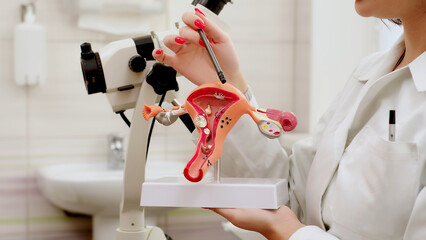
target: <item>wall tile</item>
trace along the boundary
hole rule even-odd
[[[0,137],[5,137],[24,136],[26,129],[25,121],[27,116],[26,111],[26,88],[17,86],[14,81],[13,47],[10,41],[0,41],[0,81],[1,85],[0,92],[0,107],[1,111],[0,118]]]
[[[169,0],[167,8],[168,14],[169,23],[166,23],[168,28],[174,28],[174,23],[177,22],[182,22],[181,18],[182,14],[190,9],[192,1],[182,0]]]
[[[25,239],[27,227],[26,224],[28,207],[27,209],[28,171],[29,162],[26,153],[26,147],[27,145],[25,137],[8,137],[6,138],[0,138],[0,220],[0,239]]]
[[[0,179],[0,195],[2,196],[0,200],[0,238],[8,236],[20,236],[25,235],[26,230],[27,208],[27,183],[26,172],[25,168],[20,170],[12,169],[13,175],[12,177],[10,173],[8,177],[2,176]],[[0,163],[0,167],[5,167],[5,162],[2,160]],[[2,174],[4,173],[3,169],[0,173]]]
[[[3,40],[8,40],[8,41],[12,40],[13,36],[13,32],[14,26],[15,26],[21,21],[20,6],[23,3],[28,1],[23,0],[7,1],[3,0],[1,2],[0,15],[3,20],[4,21],[0,21],[0,39]]]
[[[46,84],[32,89],[29,95],[30,121],[29,126],[31,136],[69,136],[107,134],[111,132],[117,132],[124,131],[128,128],[122,122],[118,115],[113,112],[108,103],[105,95],[101,94],[91,95],[87,95],[84,84],[80,66],[79,45],[77,42],[64,43],[49,42],[48,47],[48,60],[49,72]]]
[[[192,139],[192,135],[186,128],[183,123],[178,120],[175,123],[169,126],[164,126],[160,124],[156,123],[151,139],[149,153],[148,157],[148,161],[177,161],[182,162],[186,164],[190,160],[194,153],[195,149],[195,145]],[[182,165],[182,171],[185,166],[186,165]]]
[[[77,236],[78,236],[84,239],[90,239],[92,227],[91,217],[78,215],[74,216],[67,216],[63,211],[47,202],[41,194],[42,193],[36,193],[31,194],[29,199],[28,226],[29,239],[43,239],[43,237],[48,237],[52,240],[54,235],[58,239],[63,239],[66,237],[77,240]]]
[[[292,44],[276,43],[263,44],[261,43],[239,43],[235,45],[239,54],[241,62],[241,67],[248,83],[253,91],[260,106],[263,107],[273,108],[291,111],[292,105],[292,99],[293,95],[292,91],[293,77],[293,48]]]
[[[90,162],[103,162],[107,163],[107,134],[103,135],[93,136],[79,136],[75,137],[69,136],[35,137],[32,136],[29,148],[29,155],[31,159],[31,166],[32,170],[37,170],[37,168],[45,165],[67,163]]]
[[[295,69],[293,92],[295,93],[293,96],[293,106],[294,112],[298,118],[298,125],[295,131],[300,132],[309,132],[309,113],[310,91],[310,43],[299,43],[295,45]]]
[[[100,32],[89,31],[77,28],[77,5],[78,1],[58,0],[47,0],[43,1],[37,1],[37,9],[36,16],[39,23],[45,26],[48,41],[73,41],[77,40],[84,41],[85,39],[90,40],[103,40],[106,38],[105,34],[99,33]]]
[[[110,40],[108,41],[122,39],[135,36],[129,35],[114,35],[106,33],[96,32],[98,31],[77,28],[78,20],[79,16],[78,1],[60,0],[47,0],[38,2],[38,14],[39,22],[46,25],[48,39],[54,41],[71,41],[78,40],[82,41],[95,40]],[[162,14],[144,14],[143,18],[146,18],[150,25],[152,30],[164,31],[167,18],[166,12]],[[147,32],[141,33],[141,35],[149,35],[150,30]],[[114,14],[117,15],[117,21],[120,21],[119,16],[121,14]],[[53,17],[56,21],[50,21]],[[134,16],[138,19],[137,15]],[[103,24],[100,21],[99,24]]]
[[[90,231],[73,231],[69,232],[63,231],[58,231],[56,232],[52,232],[36,233],[32,233],[28,236],[28,240],[55,240],[59,239],[64,240],[91,240],[92,238]]]
[[[77,28],[78,18],[78,1],[62,0],[45,0],[36,2],[36,22],[42,24],[46,29],[47,35],[47,39],[53,41],[70,41],[77,40],[81,41],[94,40],[100,41],[105,40],[117,40],[133,36],[130,35],[118,35],[118,36],[105,33],[101,33],[96,31]],[[0,39],[11,40],[13,39],[13,28],[21,22],[21,6],[19,5],[29,3],[25,0],[19,0],[15,1],[1,1],[2,6],[0,10],[1,16],[9,20],[0,22]],[[167,19],[167,12],[163,14],[153,14],[145,17],[150,23],[153,30],[164,31]],[[140,34],[146,35],[150,33],[148,32]]]
[[[265,43],[265,41],[292,41],[294,37],[293,35],[294,23],[294,4],[293,0],[269,0],[265,1],[247,0],[242,1],[234,1],[234,3],[226,6],[221,14],[221,18],[231,25],[230,36],[237,42],[260,42]]]
[[[296,34],[295,38],[296,42],[304,42],[302,43],[310,42],[311,30],[311,0],[295,0],[294,2],[296,9],[296,25],[295,23]]]

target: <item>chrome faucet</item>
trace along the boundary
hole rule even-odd
[[[125,158],[124,141],[124,137],[118,134],[111,134],[109,135],[108,136],[108,156],[107,165],[109,169],[123,169],[124,165]]]

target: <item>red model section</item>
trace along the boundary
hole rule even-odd
[[[183,173],[187,179],[194,182],[200,181],[203,177],[206,171],[217,161],[220,156],[224,139],[243,112],[238,111],[239,100],[243,97],[229,91],[215,87],[206,87],[194,90],[187,99],[186,107],[194,122],[199,133],[199,138],[194,155],[188,163]]]

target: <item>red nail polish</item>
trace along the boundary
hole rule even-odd
[[[201,20],[197,19],[197,21],[196,19],[194,23],[198,28],[203,29],[205,28],[205,25]]]
[[[199,41],[199,44],[203,47],[205,47],[205,45],[203,41],[202,40],[201,38]]]
[[[195,7],[195,11],[203,15],[204,16],[206,16],[200,9],[196,8]]]
[[[158,55],[159,55],[163,53],[163,50],[162,49],[158,49],[155,53]]]
[[[205,47],[205,45],[203,41],[202,40],[201,38],[199,41],[199,44],[203,47]],[[210,47],[212,47],[211,43],[209,42]]]
[[[186,39],[182,37],[179,37],[179,36],[175,38],[175,42],[176,42],[180,44],[181,44],[185,43]]]

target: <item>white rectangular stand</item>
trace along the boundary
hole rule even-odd
[[[288,201],[288,191],[287,180],[283,179],[232,178],[220,178],[220,183],[212,180],[208,180],[197,183],[188,182],[185,178],[173,177],[168,177],[155,180],[151,180],[142,184],[141,206],[148,207],[198,207],[221,208],[251,208],[276,209]]]

